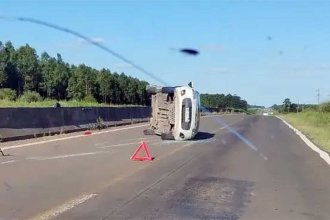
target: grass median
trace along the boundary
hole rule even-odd
[[[330,153],[330,112],[308,111],[304,111],[306,112],[284,114],[279,117],[281,117],[303,133],[311,140],[316,144],[322,149]]]

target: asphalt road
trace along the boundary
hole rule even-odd
[[[161,141],[158,136],[145,136],[141,133],[147,124],[139,124],[108,129],[89,136],[84,136],[80,133],[2,144],[5,153],[11,156],[0,157],[0,220],[7,219],[137,219],[255,219],[330,219],[330,167],[320,157],[304,144],[299,137],[277,118],[273,117],[234,115],[220,117],[216,116],[203,118],[197,140],[184,142],[168,141]],[[142,139],[145,140],[154,159],[153,161],[131,161],[129,158]]]

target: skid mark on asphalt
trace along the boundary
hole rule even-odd
[[[74,199],[66,202],[59,206],[49,210],[45,212],[31,218],[28,219],[30,220],[46,220],[54,218],[71,209],[79,205],[96,196],[98,195],[96,194],[84,194]]]

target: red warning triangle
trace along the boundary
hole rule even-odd
[[[130,159],[133,160],[138,161],[142,161],[146,160],[151,161],[152,159],[151,155],[150,157],[149,149],[148,149],[146,144],[143,141],[138,148],[137,148],[133,154]],[[144,150],[146,155],[146,156],[143,157],[139,157],[138,155],[141,150]]]

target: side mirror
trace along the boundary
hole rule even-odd
[[[188,85],[189,87],[193,88],[193,82],[189,82]]]

